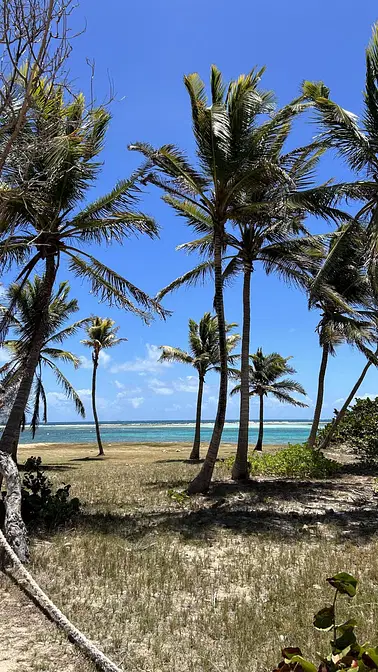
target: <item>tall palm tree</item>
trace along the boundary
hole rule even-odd
[[[322,349],[322,355],[318,379],[318,388],[313,421],[308,441],[308,445],[313,448],[315,443],[320,420],[324,394],[325,377],[329,355],[335,355],[337,346],[346,343],[356,347],[369,358],[375,358],[374,353],[368,348],[369,344],[375,340],[375,332],[373,318],[374,314],[371,310],[371,289],[368,277],[363,267],[365,251],[365,237],[363,229],[360,225],[358,235],[348,237],[342,236],[342,245],[338,242],[340,233],[344,234],[342,229],[331,237],[328,256],[324,263],[325,270],[322,274],[322,284],[317,283],[315,291],[314,285],[310,283],[310,307],[315,307],[321,311],[321,318],[316,329],[319,335],[319,343]],[[327,263],[330,255],[332,256],[332,264]]]
[[[321,82],[305,82],[303,86],[303,94],[313,104],[318,122],[322,130],[318,140],[328,147],[334,149],[356,175],[356,182],[337,185],[333,186],[340,194],[343,190],[347,195],[363,202],[362,206],[356,215],[350,218],[349,224],[343,228],[325,265],[319,272],[313,283],[313,291],[315,295],[328,270],[328,266],[333,264],[333,257],[346,238],[355,236],[361,221],[366,222],[367,234],[366,242],[365,263],[373,286],[377,291],[378,235],[378,193],[377,189],[378,169],[378,22],[373,27],[372,36],[366,51],[366,74],[363,95],[363,113],[361,118],[341,107],[330,98],[330,90]]]
[[[255,448],[256,451],[261,451],[263,446],[264,420],[264,398],[271,393],[278,401],[300,407],[307,407],[307,405],[291,396],[291,392],[307,395],[304,389],[297,381],[282,376],[293,375],[297,371],[287,363],[292,357],[284,358],[277,353],[273,353],[265,355],[260,347],[256,353],[250,356],[251,363],[248,370],[249,378],[249,396],[259,396],[259,430],[257,442]],[[231,392],[231,396],[241,391],[241,384],[237,384]],[[241,371],[237,377],[241,378]]]
[[[82,340],[81,342],[92,349],[93,372],[92,377],[92,407],[95,424],[98,447],[100,456],[104,455],[96,404],[96,391],[97,371],[99,363],[100,351],[114,347],[122,342],[128,340],[125,338],[118,338],[117,335],[119,328],[114,326],[114,320],[107,318],[94,317],[90,325],[86,328],[88,339]]]
[[[0,206],[4,225],[0,232],[0,271],[16,264],[20,270],[18,280],[21,289],[38,263],[43,269],[41,293],[33,334],[32,343],[14,403],[0,441],[0,451],[11,452],[29,396],[48,320],[48,309],[59,264],[63,257],[67,259],[69,272],[78,277],[89,280],[93,292],[103,300],[133,312],[147,320],[153,310],[164,314],[157,303],[123,277],[82,248],[83,244],[121,242],[129,235],[143,233],[153,238],[157,236],[157,227],[152,219],[133,209],[140,193],[139,173],[119,182],[110,193],[79,209],[88,190],[92,185],[101,167],[97,157],[101,152],[110,118],[106,110],[100,107],[86,111],[84,98],[81,94],[68,104],[64,102],[62,89],[57,87],[54,91],[42,80],[33,93],[33,105],[40,110],[35,123],[26,123],[7,162],[5,178],[0,187]],[[3,338],[10,319],[3,318],[0,331]],[[27,183],[28,187],[24,194],[21,187]],[[7,318],[13,313],[11,305]]]
[[[80,362],[79,358],[71,352],[58,347],[65,339],[76,334],[89,320],[82,319],[67,326],[63,326],[71,314],[79,310],[77,299],[69,299],[69,282],[61,282],[58,289],[51,298],[48,310],[48,319],[38,363],[34,377],[34,387],[31,391],[29,402],[32,408],[31,425],[33,439],[39,424],[42,406],[43,422],[47,422],[47,398],[44,387],[43,378],[43,370],[47,368],[51,369],[68,398],[72,399],[79,415],[85,418],[85,411],[81,400],[74,388],[59,367],[59,363],[71,363],[76,369]],[[14,389],[21,380],[32,342],[42,289],[42,280],[39,276],[35,276],[33,281],[27,280],[21,289],[19,284],[14,283],[7,289],[7,305],[0,306],[0,314],[6,314],[9,305],[13,305],[15,310],[12,316],[10,325],[14,334],[14,338],[5,340],[3,346],[9,353],[9,360],[0,369],[0,385],[4,392],[4,399],[14,395]],[[12,451],[13,458],[17,461],[18,436]]]
[[[195,438],[190,456],[190,460],[200,460],[201,425],[202,399],[206,373],[212,370],[219,370],[220,359],[218,322],[217,317],[206,312],[198,324],[193,319],[189,319],[189,352],[170,346],[161,346],[162,354],[159,361],[172,361],[189,364],[195,368],[198,374],[198,389],[196,415]],[[228,363],[233,365],[235,360],[232,352],[240,341],[240,336],[236,334],[226,335],[226,344],[228,355]],[[235,328],[237,324],[226,324],[226,333]]]
[[[227,225],[243,216],[246,220],[257,212],[253,195],[266,185],[271,183],[272,174],[286,183],[288,192],[291,188],[284,172],[277,165],[277,161],[271,161],[272,147],[279,136],[286,133],[287,122],[303,108],[301,101],[295,101],[266,121],[266,142],[258,143],[258,134],[252,133],[261,115],[272,114],[274,107],[273,93],[260,90],[258,86],[264,69],[251,71],[248,75],[243,75],[225,87],[219,70],[212,65],[211,74],[211,102],[207,97],[204,84],[196,72],[183,78],[191,100],[193,127],[199,164],[199,169],[193,167],[179,149],[171,145],[165,145],[157,149],[139,142],[129,148],[140,151],[146,157],[145,180],[152,182],[164,190],[166,202],[201,235],[209,235],[210,230],[215,292],[214,303],[219,325],[220,351],[220,382],[217,415],[213,433],[205,461],[200,472],[190,485],[188,491],[193,493],[205,491],[209,486],[218,452],[225,419],[227,399],[227,357],[223,295],[222,261]],[[317,212],[328,207],[331,201],[327,192],[319,192],[315,195],[311,192],[307,197],[308,207],[316,207]],[[291,207],[296,206],[293,199]]]

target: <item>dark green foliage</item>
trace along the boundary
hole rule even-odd
[[[297,478],[314,478],[319,479],[331,477],[338,471],[339,465],[336,461],[326,458],[323,454],[306,447],[306,444],[289,444],[288,447],[281,450],[273,454],[269,453],[261,455],[256,453],[252,453],[249,458],[249,473],[253,476],[279,476]],[[227,465],[232,468],[234,460],[233,456],[227,460]]]
[[[372,647],[368,644],[359,645],[354,629],[357,623],[354,619],[350,619],[343,623],[338,624],[335,607],[338,596],[342,594],[352,597],[356,596],[357,581],[353,576],[345,572],[340,572],[327,579],[328,583],[336,589],[333,604],[320,610],[314,617],[313,623],[316,629],[326,632],[331,630],[334,638],[330,641],[331,649],[330,654],[321,659],[319,668],[314,663],[303,658],[301,650],[296,647],[287,647],[282,650],[283,659],[274,672],[289,672],[294,669],[298,672],[324,672],[334,672],[338,670],[367,672],[374,669],[378,671],[378,647]]]
[[[43,471],[41,458],[31,456],[25,463],[25,472],[22,484],[22,513],[24,521],[29,528],[44,528],[48,530],[54,529],[70,522],[80,512],[80,503],[79,498],[70,498],[70,484],[64,484],[54,492],[52,484]]]
[[[343,444],[353,449],[356,455],[363,461],[368,463],[375,464],[378,460],[378,396],[374,399],[357,399],[353,407],[346,411],[345,415],[332,437],[331,444]],[[320,443],[329,429],[330,425],[326,425],[324,429],[319,432],[318,439]]]

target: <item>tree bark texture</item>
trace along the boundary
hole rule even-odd
[[[200,452],[201,430],[201,423],[202,403],[204,384],[204,378],[200,374],[199,378],[199,382],[197,399],[196,418],[196,422],[194,442],[190,456],[190,460],[200,460]]]
[[[324,384],[326,371],[328,360],[329,353],[329,349],[327,345],[324,345],[323,347],[321,363],[319,372],[317,397],[313,421],[309,437],[307,444],[310,448],[314,448],[319,425],[323,403],[324,391]]]

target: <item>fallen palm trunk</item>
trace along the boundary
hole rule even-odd
[[[5,500],[5,516],[4,527],[6,538],[14,553],[20,562],[26,562],[28,558],[28,541],[26,529],[21,516],[21,483],[18,469],[11,455],[0,450],[0,474],[5,479],[7,486],[7,494]]]
[[[5,519],[4,523],[5,537],[0,528],[0,550],[3,556],[5,570],[17,584],[58,627],[62,629],[72,643],[80,649],[88,659],[92,661],[98,669],[104,672],[122,672],[121,668],[118,667],[73,625],[45,594],[22,563],[28,559],[28,542],[26,529],[21,516],[21,483],[17,467],[9,454],[0,451],[0,473],[6,481],[7,487],[7,494],[5,502]]]
[[[10,565],[7,566],[6,571],[10,575],[20,588],[30,596],[37,605],[58,627],[62,629],[72,643],[79,648],[82,652],[97,668],[103,672],[122,672],[121,668],[117,666],[72,624],[48,597],[39,586],[24,566],[9,544],[4,535],[0,529],[0,547],[10,561]]]

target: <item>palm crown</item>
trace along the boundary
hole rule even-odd
[[[219,348],[219,341],[218,320],[207,311],[198,323],[191,319],[189,321],[189,352],[170,346],[161,346],[162,353],[159,361],[173,361],[190,364],[197,369],[199,376],[204,379],[207,373],[211,370],[218,370],[220,357]],[[229,363],[234,364],[235,359],[232,352],[240,341],[240,336],[237,334],[229,334],[227,337],[227,347]],[[226,324],[227,333],[237,326],[236,324]]]
[[[78,303],[76,299],[69,299],[69,286],[67,282],[62,282],[50,302],[44,341],[40,354],[38,367],[35,376],[34,388],[32,394],[32,411],[31,426],[34,437],[40,418],[40,409],[41,403],[43,408],[43,421],[47,422],[47,400],[43,383],[43,366],[51,369],[68,398],[73,400],[76,410],[81,416],[85,418],[85,411],[82,403],[74,388],[58,366],[57,362],[70,363],[77,369],[80,362],[79,358],[69,351],[56,347],[67,338],[77,333],[79,329],[87,323],[88,319],[81,319],[68,326],[63,326],[71,314],[78,311]],[[26,281],[22,289],[15,282],[7,290],[8,305],[15,305],[15,311],[12,318],[11,325],[15,338],[6,340],[3,345],[9,352],[10,360],[0,368],[2,386],[5,390],[5,395],[12,395],[15,386],[19,383],[32,341],[34,325],[42,288],[42,281],[37,275],[33,281]],[[1,313],[8,311],[8,306],[1,306]]]
[[[114,320],[107,318],[93,317],[89,325],[86,330],[87,332],[88,338],[81,341],[84,345],[92,348],[94,356],[98,358],[99,353],[103,349],[114,347],[120,343],[127,340],[126,338],[118,338],[117,335],[119,328],[114,326],[115,324]]]
[[[251,363],[249,369],[250,395],[266,396],[270,393],[281,402],[288,403],[296,406],[305,407],[308,405],[291,396],[290,392],[295,392],[306,396],[304,388],[296,381],[289,378],[283,378],[283,376],[292,375],[296,373],[296,369],[287,364],[291,357],[284,358],[277,353],[273,353],[265,355],[260,347],[256,353],[250,356]],[[231,392],[232,395],[240,391],[240,385],[236,385]]]
[[[158,234],[157,226],[151,218],[133,209],[140,193],[139,174],[134,174],[128,179],[120,181],[110,193],[101,197],[80,211],[78,207],[100,171],[101,165],[97,158],[101,152],[110,117],[106,110],[100,107],[87,112],[84,97],[79,94],[71,104],[64,104],[62,89],[56,88],[52,93],[47,83],[42,80],[33,95],[33,105],[37,113],[26,125],[8,158],[4,181],[0,186],[0,202],[2,213],[0,252],[0,268],[5,269],[14,263],[22,266],[19,278],[26,279],[39,261],[52,254],[58,263],[61,256],[65,255],[69,262],[69,270],[79,277],[86,278],[91,284],[93,292],[102,299],[134,312],[147,319],[151,310],[162,313],[158,304],[131,283],[80,247],[81,244],[119,242],[133,234],[144,233],[153,238]]]

